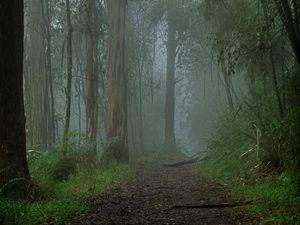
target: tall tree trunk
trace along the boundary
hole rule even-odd
[[[223,64],[222,66],[222,72],[224,77],[225,89],[227,99],[229,108],[232,113],[234,109],[234,105],[231,91],[230,84],[230,78],[228,73],[227,70]]]
[[[124,64],[125,60],[124,55],[125,51],[125,30],[126,8],[127,0],[109,0],[109,23],[110,27],[109,54],[108,75],[109,73],[108,88],[108,101],[107,130],[107,135],[110,143],[107,149],[116,160],[121,163],[128,163],[129,159],[128,144],[127,119],[127,102],[126,79],[126,75],[124,69]]]
[[[293,1],[293,5],[287,0],[274,0],[278,12],[281,18],[283,24],[286,30],[293,50],[297,60],[299,67],[300,65],[300,14],[300,5],[299,1]]]
[[[129,110],[128,116],[129,114],[129,123],[128,128],[130,132],[130,139],[129,137],[130,143],[130,148],[135,151],[138,151],[140,146],[139,133],[138,129],[139,123],[138,119],[136,118],[139,118],[138,100],[137,99],[138,96],[137,91],[136,73],[133,79],[132,79],[130,83],[128,83],[129,91],[128,90],[129,98],[129,102],[128,106]]]
[[[28,14],[26,17],[27,21],[26,34],[26,41],[27,55],[25,58],[26,62],[25,66],[27,71],[25,74],[26,109],[26,113],[28,120],[28,134],[30,142],[29,145],[38,145],[45,149],[48,147],[48,116],[49,103],[48,98],[49,100],[47,85],[47,77],[45,67],[45,44],[43,34],[44,25],[42,19],[42,1],[34,0],[30,0],[28,3]]]
[[[277,101],[279,112],[280,117],[283,118],[284,116],[284,114],[280,92],[278,84],[277,77],[276,68],[273,55],[273,47],[271,47],[269,54],[270,61],[271,65],[272,73],[272,79],[276,97],[277,99]],[[267,27],[271,24],[270,19],[270,17],[268,13],[267,8],[266,2],[262,2],[263,4],[262,3],[263,14],[264,12],[265,23]],[[272,36],[270,32],[268,30],[267,35],[269,39],[272,39]]]
[[[138,95],[138,88],[136,80],[134,81],[133,92],[133,104],[134,110],[132,115],[134,120],[134,130],[135,150],[141,150],[139,149],[140,145],[139,130],[139,120],[136,118],[139,118],[139,112]]]
[[[140,147],[139,151],[142,151],[144,147],[142,146],[144,145],[143,142],[143,107],[142,90],[142,77],[144,64],[143,61],[145,59],[141,58],[142,59],[138,61],[140,62],[139,69],[138,77],[139,93],[139,127],[139,140],[140,144],[139,149]]]
[[[49,141],[49,145],[50,149],[54,145],[56,140],[55,125],[55,109],[54,98],[53,87],[52,66],[52,60],[51,56],[52,44],[51,23],[50,12],[50,0],[46,0],[46,3],[43,8],[45,9],[44,18],[45,25],[46,31],[46,40],[47,44],[46,55],[46,60],[47,80],[50,97],[50,107],[49,120],[48,118],[49,124],[48,123],[49,130],[49,137],[50,137]]]
[[[26,188],[27,184],[26,180],[30,179],[26,156],[26,146],[25,123],[23,92],[23,36],[24,32],[23,7],[23,1],[1,1],[0,6],[0,79],[0,162],[0,195],[3,194],[13,197],[26,194]],[[11,185],[6,185],[13,180],[15,181]],[[1,190],[5,186],[5,190]]]
[[[71,17],[70,4],[69,0],[66,0],[66,4],[67,22],[67,78],[66,97],[66,106],[65,123],[63,141],[65,144],[68,140],[68,134],[70,127],[71,106],[72,84],[72,71],[73,65],[72,46],[72,37],[73,29],[71,21]]]
[[[273,56],[273,52],[271,48],[270,53],[270,59],[272,70],[272,79],[275,92],[277,100],[278,108],[280,117],[283,119],[284,115],[284,112],[281,97],[279,88],[278,83],[276,69],[274,60]]]
[[[55,131],[54,110],[54,100],[53,91],[52,70],[51,49],[52,45],[51,28],[50,14],[49,12],[50,4],[49,0],[42,0],[41,3],[41,8],[43,21],[43,25],[45,32],[46,36],[45,41],[46,39],[46,59],[45,63],[46,73],[46,85],[44,101],[44,107],[45,113],[47,117],[47,132],[48,136],[49,136],[47,145],[49,148],[53,148],[55,141]]]
[[[97,96],[98,94],[98,77],[95,70],[94,61],[95,60],[94,55],[94,51],[96,47],[97,49],[95,38],[96,38],[95,31],[96,28],[94,24],[95,22],[95,0],[86,0],[86,25],[87,29],[86,36],[86,123],[87,135],[88,151],[91,157],[96,155],[96,142],[97,136],[98,114]]]
[[[81,110],[82,101],[81,103],[82,97],[85,97],[81,90],[82,84],[83,76],[80,75],[84,73],[83,72],[81,62],[81,58],[83,58],[79,56],[79,49],[76,49],[75,53],[76,59],[76,74],[75,87],[77,99],[78,120],[78,134],[79,132],[77,143],[78,148],[81,148],[82,126],[82,108]],[[77,44],[78,47],[81,44]]]
[[[174,122],[175,106],[175,71],[176,51],[176,47],[175,32],[176,34],[174,19],[174,10],[172,6],[168,11],[168,24],[167,47],[167,67],[166,88],[165,111],[165,143],[168,149],[172,151],[176,151],[175,130]],[[172,3],[169,4],[172,5]]]
[[[287,0],[274,0],[277,10],[281,18],[283,25],[286,30],[293,50],[299,67],[300,67],[300,8],[300,3],[298,0],[294,0],[291,2]],[[298,173],[300,170],[300,142],[298,141],[294,151],[295,164],[296,164],[295,172]],[[298,189],[297,191],[300,196],[300,178],[298,175],[297,184]],[[295,76],[295,87],[299,87],[299,78]],[[297,99],[300,99],[299,91],[296,91],[295,95]],[[299,134],[299,130],[296,131],[297,136],[296,139],[300,140]]]
[[[150,67],[151,65],[150,74],[150,87],[151,99],[151,103],[153,104],[154,88],[154,72],[155,62],[156,52],[156,48],[157,32],[155,28],[153,35],[154,38],[153,43],[153,50],[151,59],[151,63]]]

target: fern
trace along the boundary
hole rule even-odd
[[[47,171],[49,177],[56,181],[62,181],[67,180],[70,175],[76,173],[76,165],[73,159],[72,158],[68,158],[64,157],[60,159],[54,164],[49,167]]]

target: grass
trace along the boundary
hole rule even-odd
[[[248,185],[241,188],[237,188],[236,191],[241,197],[248,199],[253,200],[253,205],[248,208],[248,213],[249,212],[257,217],[259,217],[263,224],[300,224],[300,197],[296,193],[296,185],[293,181],[290,175],[286,174],[282,174],[279,176],[273,177],[268,181],[261,183],[253,185]]]
[[[245,210],[252,217],[258,220],[253,224],[300,224],[300,198],[297,194],[297,185],[294,178],[295,176],[288,172],[278,173],[267,173],[262,166],[261,160],[257,159],[257,153],[254,146],[255,142],[238,135],[233,128],[228,128],[215,136],[214,144],[211,146],[210,153],[207,159],[199,162],[197,166],[198,173],[202,176],[206,176],[220,183],[227,184],[233,191],[233,196],[235,196],[243,201],[251,201],[251,204]],[[260,151],[264,151],[262,148]]]
[[[0,198],[0,224],[13,225],[31,225],[48,223],[55,224],[63,224],[64,221],[77,215],[88,213],[88,208],[83,205],[84,201],[93,196],[109,192],[117,184],[129,175],[131,169],[127,166],[116,166],[108,168],[83,168],[85,167],[76,168],[76,173],[71,174],[67,180],[59,181],[53,179],[53,171],[57,171],[57,163],[62,161],[58,154],[54,153],[42,155],[37,158],[29,160],[31,175],[36,187],[36,193],[31,194],[37,198],[32,201],[28,200],[13,201],[4,198]]]
[[[44,201],[43,202],[31,203],[27,201],[10,201],[6,199],[0,199],[0,207],[1,211],[0,218],[3,224],[11,225],[26,224],[39,224],[48,223],[61,224],[67,219],[73,216],[85,213],[87,209],[81,206],[78,202],[74,201],[58,200],[56,199]]]
[[[294,150],[298,145],[296,134],[299,127],[296,118],[296,114],[292,112],[287,113],[283,120],[275,116],[277,112],[274,96],[266,96],[260,99],[261,103],[256,99],[250,98],[246,98],[240,108],[233,114],[225,112],[220,117],[216,124],[216,129],[208,147],[208,158],[198,163],[197,168],[200,175],[208,177],[220,183],[227,184],[233,191],[233,195],[244,201],[251,201],[250,205],[244,208],[254,219],[254,224],[287,224],[300,225],[300,198],[297,185],[300,176],[300,172],[295,170]]]
[[[226,160],[217,162],[209,158],[208,161],[198,163],[198,170],[200,174],[221,183],[226,184],[233,190],[233,196],[235,196],[242,201],[251,201],[251,204],[245,208],[246,211],[249,215],[257,220],[254,224],[287,224],[300,225],[300,196],[298,196],[296,190],[297,186],[290,174],[284,173],[280,175],[275,175],[254,180],[253,176],[247,180],[241,179],[238,174],[240,174],[235,170],[240,163],[235,160],[229,161]]]

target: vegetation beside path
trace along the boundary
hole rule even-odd
[[[292,144],[296,134],[292,132],[294,124],[287,119],[285,123],[279,123],[273,118],[269,117],[267,111],[262,111],[260,120],[253,115],[257,112],[246,108],[239,111],[235,116],[224,114],[217,124],[216,130],[209,144],[209,150],[205,160],[199,161],[197,165],[198,172],[202,176],[206,176],[230,187],[233,191],[232,195],[251,203],[244,209],[256,219],[252,224],[300,224],[300,212],[299,179],[299,171],[294,169],[293,160],[290,154],[294,147]],[[249,120],[260,128],[259,141],[256,135],[258,130],[255,126],[251,126]],[[271,108],[272,103],[266,104],[266,108]]]
[[[102,168],[96,164],[86,164],[85,156],[74,153],[70,154],[66,157],[60,152],[45,153],[41,154],[37,152],[30,154],[29,163],[33,184],[29,199],[25,200],[12,201],[5,198],[0,198],[0,224],[13,225],[57,224],[63,224],[64,221],[77,215],[88,213],[89,209],[85,206],[84,202],[90,198],[111,191],[115,186],[129,175],[130,171],[130,166],[118,166],[114,165],[110,167]]]

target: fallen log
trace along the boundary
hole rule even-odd
[[[185,160],[174,163],[167,163],[163,164],[164,166],[171,167],[177,167],[182,166],[188,164],[192,164],[205,159],[206,157],[207,156],[202,157],[198,156],[200,157],[196,157],[189,159]]]
[[[234,207],[239,206],[235,203],[219,203],[217,204],[201,204],[197,205],[199,204],[189,205],[175,205],[170,209],[188,209],[205,208],[221,208]]]
[[[252,203],[252,201],[246,201],[248,202],[232,203],[224,203],[206,204],[195,204],[179,205],[175,205],[170,209],[189,209],[206,208],[224,208],[235,207],[244,206]]]

